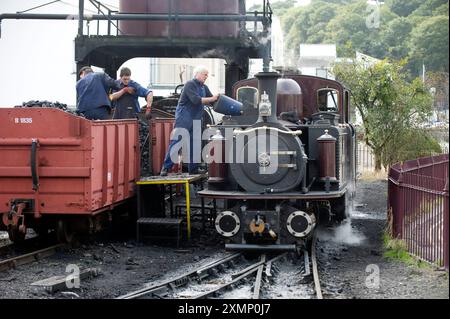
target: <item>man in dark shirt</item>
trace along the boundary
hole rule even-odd
[[[131,79],[131,70],[127,67],[123,67],[120,71],[120,79],[116,81],[121,89],[118,91],[110,95],[110,99],[114,102],[114,114],[113,119],[123,119],[136,118],[136,114],[140,112],[141,109],[138,101],[138,97],[145,97],[147,102],[146,116],[149,116],[153,99],[153,92],[150,90],[143,87],[138,83],[132,80]],[[134,94],[128,93],[128,88],[132,88],[134,90]]]
[[[105,73],[94,73],[91,67],[85,66],[80,71],[80,80],[76,83],[77,99],[77,110],[84,115],[87,119],[96,120],[106,120],[110,118],[110,114],[111,102],[108,95],[109,89],[120,89],[120,88],[117,82]]]
[[[189,149],[190,159],[188,167],[190,175],[198,173],[198,163],[194,163],[193,156],[193,143],[201,143],[201,141],[194,140],[193,131],[193,125],[194,121],[201,121],[205,104],[209,104],[214,102],[218,99],[218,95],[213,96],[208,87],[204,84],[208,76],[208,70],[203,66],[197,66],[194,71],[194,79],[187,81],[181,95],[176,109],[174,131],[178,128],[183,128],[189,132],[190,144],[189,142],[190,150]],[[183,139],[175,134],[170,142],[160,175],[165,177],[174,164],[172,159],[176,158],[177,154],[175,154],[174,146]]]

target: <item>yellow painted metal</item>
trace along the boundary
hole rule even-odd
[[[188,176],[184,178],[173,179],[169,179],[165,178],[149,180],[143,179],[139,181],[135,183],[139,185],[158,184],[160,185],[165,184],[182,184],[187,182],[189,183],[202,179],[206,175],[197,175],[193,176]]]
[[[186,182],[185,185],[186,202],[186,206],[187,224],[187,235],[189,241],[190,239],[191,232],[190,215],[190,193],[189,182]]]
[[[157,178],[153,180],[146,180],[144,179],[136,182],[136,184],[141,185],[159,185],[180,184],[184,184],[185,186],[186,201],[187,233],[187,237],[190,241],[191,233],[191,223],[190,216],[191,218],[190,201],[190,190],[189,185],[190,183],[201,179],[205,177],[205,175],[196,175],[194,176],[188,176],[185,178],[173,179],[163,178],[159,179]]]

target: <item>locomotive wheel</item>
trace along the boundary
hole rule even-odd
[[[22,232],[21,232],[17,226],[9,226],[8,228],[8,232],[9,238],[12,242],[16,243],[16,244],[24,242],[26,234]]]
[[[56,231],[57,241],[61,243],[71,243],[74,237],[74,234],[67,220],[58,220],[56,228]]]

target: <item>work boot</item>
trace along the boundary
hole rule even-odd
[[[207,173],[205,172],[207,171],[201,168],[197,168],[188,173],[191,175],[204,174]]]
[[[168,169],[164,168],[162,168],[160,174],[160,176],[167,176],[168,174]]]

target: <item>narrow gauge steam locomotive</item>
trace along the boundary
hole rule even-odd
[[[355,130],[349,122],[349,92],[338,82],[328,79],[301,75],[281,76],[275,72],[263,72],[256,75],[256,79],[238,81],[233,87],[234,97],[244,104],[241,116],[225,116],[221,125],[209,126],[217,132],[211,139],[214,146],[210,155],[212,160],[208,168],[209,175],[207,188],[198,194],[206,198],[223,200],[223,208],[218,211],[215,222],[216,229],[226,240],[226,248],[230,250],[260,249],[273,250],[294,250],[306,243],[318,223],[340,222],[348,217],[348,206],[354,195],[355,179]]]

